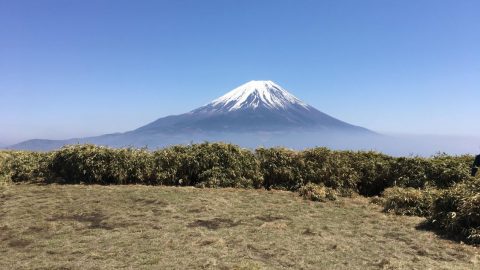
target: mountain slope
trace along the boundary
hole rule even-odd
[[[185,114],[161,118],[134,131],[138,133],[212,132],[244,132],[308,130],[365,132],[370,133],[366,129],[349,124],[332,117],[303,102],[278,85],[271,81],[251,81],[235,89],[206,105]]]

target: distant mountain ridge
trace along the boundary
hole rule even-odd
[[[203,106],[183,114],[163,117],[132,131],[85,138],[80,138],[64,140],[45,140],[37,139],[27,141],[11,146],[12,149],[40,150],[49,150],[58,148],[66,144],[79,143],[91,143],[116,147],[132,146],[139,147],[147,146],[156,147],[202,140],[220,140],[235,143],[242,140],[237,138],[243,134],[251,140],[255,140],[255,134],[260,134],[264,137],[274,133],[277,138],[281,133],[302,132],[317,132],[323,134],[336,134],[352,136],[361,135],[374,135],[377,134],[365,128],[353,125],[337,119],[322,112],[302,101],[277,84],[271,81],[250,81],[236,88],[222,96]]]

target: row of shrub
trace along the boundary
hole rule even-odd
[[[421,188],[432,186],[439,188],[447,188],[470,178],[470,167],[473,157],[468,155],[462,156],[449,156],[442,154],[430,158],[412,157],[393,157],[375,152],[334,151],[324,148],[317,148],[305,150],[301,152],[279,148],[261,149],[256,150],[255,154],[260,163],[260,167],[264,178],[264,185],[268,187],[295,190],[306,184],[311,183],[337,189],[348,189],[366,196],[378,195],[387,188],[396,186],[403,187]]]
[[[152,152],[145,149],[115,149],[91,145],[74,145],[65,147],[57,151],[44,153],[38,152],[6,151],[0,153],[0,175],[14,182],[35,181],[76,184],[82,183],[89,184],[140,184],[163,185],[201,186],[212,187],[232,187],[259,188],[262,184],[262,178],[256,158],[252,152],[230,144],[206,143],[189,146],[176,146]]]
[[[448,188],[469,178],[471,156],[456,156],[438,155],[430,158],[412,157],[393,157],[375,152],[333,151],[326,148],[315,148],[302,151],[295,151],[282,148],[262,148],[252,151],[231,144],[215,143],[205,143],[185,146],[175,146],[154,151],[143,149],[116,149],[91,145],[74,145],[50,152],[36,152],[6,151],[0,152],[0,177],[16,182],[27,181],[43,181],[67,183],[181,185],[213,187],[221,187],[272,188],[288,190],[297,190],[306,184],[311,183],[339,190],[347,190],[369,196],[378,195],[389,187],[402,187],[423,188],[430,185],[439,188]]]

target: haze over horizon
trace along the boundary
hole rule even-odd
[[[164,116],[184,113],[203,105],[250,80],[273,80],[307,103],[336,118],[385,134],[428,134],[438,136],[480,137],[480,125],[475,124],[480,96],[480,2],[476,1],[261,1],[146,1],[133,7],[129,1],[47,1],[0,1],[0,28],[0,136],[0,146],[35,138],[60,139],[90,136],[132,130]]]

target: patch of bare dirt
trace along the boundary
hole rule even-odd
[[[264,222],[272,222],[280,220],[289,220],[291,219],[286,217],[280,216],[276,216],[269,214],[268,215],[258,216],[256,218]]]
[[[239,221],[236,222],[231,219],[219,218],[216,218],[208,220],[203,220],[199,219],[189,224],[188,223],[188,227],[203,227],[212,230],[217,230],[221,228],[231,228],[240,225],[241,222]]]
[[[83,223],[89,223],[88,228],[91,229],[102,229],[109,230],[113,229],[113,227],[109,225],[104,223],[104,221],[107,217],[101,213],[99,212],[90,212],[92,213],[87,213],[68,215],[63,215],[55,216],[47,220],[50,221],[71,220]]]

